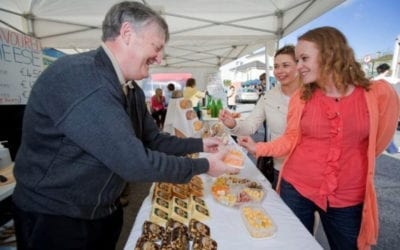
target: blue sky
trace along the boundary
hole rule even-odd
[[[378,51],[384,54],[393,53],[394,46],[396,38],[400,33],[400,0],[348,0],[327,12],[321,16],[280,40],[280,46],[287,44],[295,44],[299,35],[303,34],[307,30],[322,26],[332,26],[337,28],[343,32],[347,38],[351,46],[354,50],[357,58],[362,58],[367,55],[371,55],[372,57],[376,57]]]

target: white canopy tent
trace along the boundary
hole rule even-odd
[[[292,32],[303,25],[343,2],[343,0],[209,0],[141,0],[145,4],[162,13],[169,25],[171,37],[165,51],[164,59],[161,65],[152,68],[152,72],[191,71],[195,76],[204,78],[204,74],[218,71],[219,67],[263,47],[267,48],[266,53],[272,55],[280,38]],[[119,1],[113,0],[0,0],[0,25],[31,36],[40,39],[42,46],[63,50],[68,49],[78,52],[88,49],[93,49],[99,46],[101,34],[101,23],[109,7]]]

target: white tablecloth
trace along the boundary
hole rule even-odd
[[[195,137],[199,138],[201,135],[201,131],[195,131],[194,126],[194,122],[199,120],[197,117],[191,120],[187,119],[186,115],[187,111],[194,112],[192,107],[184,109],[180,107],[180,103],[184,98],[171,98],[167,110],[163,131],[175,135],[175,129],[179,130],[185,137]]]
[[[214,179],[207,175],[202,175],[205,186],[205,194],[203,198],[206,202],[212,218],[204,222],[211,228],[211,238],[217,241],[219,250],[227,250],[246,249],[250,250],[261,249],[275,249],[294,250],[305,249],[310,250],[322,248],[310,233],[305,228],[281,199],[275,191],[271,189],[271,185],[258,170],[250,159],[246,156],[245,167],[238,176],[252,179],[262,183],[266,190],[266,195],[261,204],[274,221],[277,226],[277,232],[272,238],[262,239],[252,239],[243,222],[238,208],[233,208],[222,205],[216,202],[212,196],[210,191],[210,187]],[[149,219],[151,208],[151,198],[148,196],[144,201],[136,218],[135,222],[124,249],[129,250],[134,249],[137,239],[141,235],[143,222]]]

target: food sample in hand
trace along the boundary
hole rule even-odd
[[[244,166],[244,157],[243,153],[239,150],[234,149],[230,149],[226,155],[225,156],[223,160],[227,165],[238,168],[243,168]]]

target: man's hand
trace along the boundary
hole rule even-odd
[[[204,152],[213,153],[218,152],[218,149],[221,144],[222,146],[222,141],[220,138],[216,137],[210,137],[206,138],[203,138],[203,150]]]
[[[215,177],[219,176],[223,174],[235,174],[239,173],[240,169],[238,168],[233,167],[229,166],[223,162],[224,155],[225,156],[228,152],[228,151],[226,147],[225,147],[217,153],[209,154],[207,158],[209,162],[209,169],[207,173],[209,175]]]

